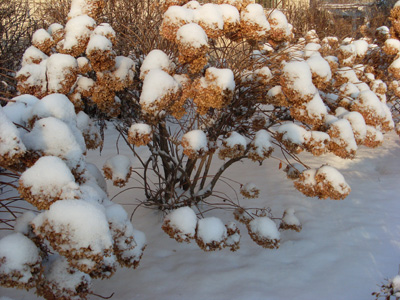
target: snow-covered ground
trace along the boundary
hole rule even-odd
[[[250,238],[244,225],[238,224],[242,234],[241,247],[236,253],[225,250],[207,253],[202,251],[195,242],[179,244],[161,230],[163,215],[157,211],[141,208],[133,216],[133,225],[146,233],[148,245],[138,269],[120,269],[110,280],[94,281],[93,291],[105,297],[114,292],[113,300],[199,300],[286,299],[307,300],[320,299],[329,300],[348,299],[357,300],[373,299],[372,292],[379,290],[378,284],[397,274],[400,262],[400,138],[394,133],[385,135],[385,144],[377,149],[360,148],[354,160],[345,160],[329,154],[316,159],[307,154],[300,154],[311,167],[319,167],[323,162],[339,168],[353,190],[344,201],[322,200],[306,197],[294,189],[293,184],[279,168],[279,161],[272,159],[266,160],[262,166],[248,161],[237,163],[224,175],[240,183],[254,182],[260,190],[259,199],[239,199],[242,205],[252,207],[270,207],[274,215],[280,217],[285,209],[293,207],[303,226],[302,232],[287,231],[281,232],[281,247],[276,250],[268,250],[256,245]],[[105,147],[100,157],[98,150],[88,153],[88,161],[101,167],[108,157],[115,154],[115,131],[107,130]],[[138,199],[143,199],[140,191],[133,189],[119,195],[113,200],[123,204],[129,213],[134,209]],[[0,296],[8,296],[14,299],[38,299],[31,293],[10,289],[0,288]],[[206,216],[218,216],[225,222],[233,220],[232,212],[212,210]],[[219,189],[236,199],[230,187],[222,184]],[[120,191],[108,182],[109,193],[111,197]],[[120,154],[130,154],[120,142]],[[92,295],[89,299],[100,299]]]

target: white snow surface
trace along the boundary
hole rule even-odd
[[[302,127],[296,124],[292,123],[288,123],[281,125],[277,130],[277,132],[283,134],[282,139],[288,141],[292,142],[292,143],[300,145],[304,143],[304,138],[307,133],[307,131]]]
[[[65,200],[60,200],[52,204],[49,210],[47,210],[38,215],[32,222],[37,229],[47,220],[53,227],[56,232],[62,233],[68,235],[70,242],[69,246],[79,249],[81,247],[85,248],[90,246],[92,253],[101,253],[105,249],[112,247],[112,239],[107,220],[103,207],[99,205],[85,201],[79,200]]]
[[[48,40],[52,40],[52,38],[48,32],[44,29],[37,29],[32,36],[32,43],[34,44],[38,43],[39,44],[44,42]]]
[[[159,100],[164,96],[169,93],[174,93],[178,91],[179,85],[177,81],[171,76],[167,73],[159,69],[154,69],[149,71],[143,82],[143,86],[142,91],[140,98],[140,104],[143,105],[143,104],[148,105],[155,102]]]
[[[210,28],[222,30],[223,28],[224,22],[222,12],[220,6],[216,4],[210,3],[206,3],[197,9],[193,11],[194,15],[194,17],[193,21],[197,23],[201,23]]]
[[[41,119],[49,117],[53,117],[65,122],[75,124],[77,118],[75,112],[74,105],[69,101],[68,97],[63,94],[59,94],[51,94],[46,96],[39,101],[34,104],[30,113],[30,118],[34,118]]]
[[[317,90],[312,81],[312,75],[311,70],[307,62],[303,61],[291,61],[283,64],[283,69],[284,75],[288,80],[291,88],[298,92],[300,94],[305,96],[308,95],[312,95],[316,94]]]
[[[33,241],[32,241],[21,233],[12,233],[0,239],[0,259],[5,257],[5,262],[0,264],[0,274],[6,275],[14,271],[20,272],[23,277],[17,280],[22,283],[27,283],[32,277],[31,270],[30,266],[34,265],[36,262],[41,261],[38,248],[36,246]]]
[[[208,44],[208,39],[207,35],[203,29],[202,27],[197,24],[193,23],[188,23],[190,24],[186,24],[179,28],[176,35],[176,39],[186,46],[190,46],[195,48],[199,48],[203,46],[207,46]]]
[[[63,49],[70,49],[73,47],[79,45],[80,39],[84,39],[89,37],[92,32],[91,28],[94,28],[96,24],[95,20],[86,15],[81,15],[71,18],[67,23],[65,27],[65,38],[61,41]]]
[[[126,180],[125,179],[127,176],[131,169],[132,165],[131,161],[129,157],[125,155],[116,155],[106,160],[104,167],[105,167],[109,168],[112,172],[112,174],[113,180],[120,179]]]
[[[47,55],[40,50],[34,46],[29,46],[25,51],[23,55],[21,65],[23,66],[28,65],[33,63],[33,60],[37,60],[42,61],[47,59],[48,57]]]
[[[9,102],[6,106],[2,107],[3,112],[5,113],[9,120],[19,125],[26,126],[31,113],[32,106],[40,100],[34,96],[25,94],[13,98],[12,100],[16,102]]]
[[[190,148],[194,150],[195,151],[200,151],[200,150],[204,151],[208,151],[208,143],[206,134],[201,130],[193,130],[184,134],[182,138],[183,139],[189,144]]]
[[[205,218],[198,220],[197,229],[197,237],[201,239],[204,243],[221,242],[225,240],[227,236],[227,231],[225,226],[221,219],[214,217],[207,217],[209,218]]]
[[[79,287],[82,282],[88,282],[90,287],[91,279],[89,275],[77,270],[70,267],[68,262],[66,258],[61,256],[57,256],[51,263],[46,272],[46,279],[56,285],[61,289],[71,290],[73,291],[80,288]],[[74,272],[69,272],[71,268]]]
[[[271,28],[269,23],[264,12],[264,9],[262,5],[253,3],[248,5],[247,4],[246,8],[241,11],[241,20],[248,22],[248,23],[258,25],[260,28],[259,34],[266,35]]]
[[[326,79],[326,81],[327,81],[331,80],[332,76],[331,70],[329,64],[325,59],[320,56],[318,51],[318,54],[313,55],[309,58],[306,61],[310,68],[312,73],[314,73],[321,77]]]
[[[251,228],[253,232],[262,238],[273,239],[280,239],[280,233],[274,221],[272,220],[268,217],[256,217],[249,223],[249,227]]]
[[[230,132],[228,137],[223,140],[226,142],[227,147],[234,147],[237,145],[242,146],[245,148],[247,143],[245,137],[238,133],[234,131],[232,132]]]
[[[206,75],[211,74],[215,79],[216,80],[211,83],[214,85],[216,85],[222,89],[223,91],[227,89],[228,90],[233,91],[235,88],[234,74],[233,74],[232,70],[228,69],[221,69],[213,67],[211,67],[206,70]]]
[[[25,187],[30,187],[31,195],[45,195],[51,197],[58,197],[62,199],[72,199],[80,195],[79,186],[75,182],[75,180],[70,170],[64,162],[60,158],[53,156],[44,156],[38,159],[35,164],[22,173],[20,179],[23,183]]]
[[[23,154],[26,149],[24,145],[21,140],[20,133],[15,125],[11,122],[7,116],[3,111],[3,109],[0,105],[0,155],[2,156],[7,154],[12,155],[19,154]]]
[[[169,220],[169,224],[172,228],[176,229],[181,232],[180,233],[191,236],[193,237],[195,233],[197,222],[197,217],[194,211],[189,207],[182,207],[177,209],[176,209],[169,213],[165,218],[165,220]]]
[[[322,46],[316,43],[308,43],[304,48],[304,58],[309,58],[315,55],[320,55],[319,50],[321,47]]]
[[[193,11],[184,7],[178,6],[170,6],[164,14],[164,20],[169,20],[167,21],[178,25],[179,25],[180,22],[189,23],[193,21]]]
[[[41,151],[46,155],[57,156],[65,160],[67,164],[70,168],[74,168],[82,163],[82,156],[85,149],[80,140],[83,139],[82,135],[78,129],[73,126],[71,127],[62,121],[53,117],[49,117],[47,118],[41,119],[35,122],[34,128],[30,132],[25,134],[22,139],[27,148],[33,150]]]
[[[228,4],[221,4],[220,7],[224,23],[227,22],[235,24],[238,24],[240,21],[240,16],[239,12],[235,6]]]
[[[62,87],[62,83],[66,80],[65,77],[66,75],[71,74],[71,72],[77,71],[78,65],[77,60],[73,56],[66,54],[57,53],[52,55],[51,55],[47,61],[47,68],[46,72],[49,92],[56,93]]]
[[[137,299],[142,300],[202,300],[206,298],[216,300],[259,300],[295,299],[300,300],[320,299],[329,300],[348,299],[361,300],[373,298],[370,293],[379,291],[379,285],[397,274],[400,254],[399,210],[400,142],[397,134],[390,132],[385,135],[383,146],[376,149],[360,147],[354,160],[345,160],[329,153],[316,158],[308,153],[300,153],[306,164],[315,169],[326,163],[337,168],[352,188],[350,195],[343,201],[322,200],[306,197],[294,189],[292,181],[286,179],[286,173],[278,170],[278,162],[273,159],[265,160],[262,166],[247,160],[233,165],[224,175],[243,183],[243,179],[254,182],[260,189],[260,197],[256,199],[247,199],[240,204],[247,207],[270,207],[274,216],[280,217],[286,209],[293,208],[303,227],[300,233],[289,230],[281,232],[281,247],[276,250],[267,250],[255,244],[248,236],[244,225],[237,224],[242,233],[241,246],[237,252],[231,252],[227,249],[206,254],[194,243],[178,243],[169,237],[161,230],[162,214],[153,210],[138,208],[132,220],[136,227],[146,233],[148,244],[138,269],[120,268],[110,280],[94,280],[93,289],[96,294],[109,295],[115,291],[113,300]],[[98,151],[88,151],[88,160],[101,168],[105,157],[115,154],[115,143],[119,133],[109,125],[105,133],[105,143],[101,157]],[[145,199],[139,190],[132,190],[117,197],[112,201],[123,205],[129,216],[136,206],[135,198]],[[0,287],[0,296],[22,300],[40,300],[33,292]],[[214,210],[204,215],[218,217],[226,223],[233,220],[231,211]],[[122,191],[108,182],[110,196]],[[130,150],[120,141],[120,153],[131,155]],[[215,159],[210,173],[215,173],[222,163]],[[230,194],[232,189],[222,184],[218,190]],[[159,282],[156,287],[148,284],[150,280]],[[89,295],[87,299],[94,300],[99,298]],[[5,235],[9,232],[1,231],[0,235]]]
[[[143,78],[145,73],[153,69],[162,69],[168,71],[168,72],[172,70],[174,66],[171,60],[166,53],[161,50],[155,49],[151,51],[150,51],[145,58],[140,68],[140,77]]]
[[[98,34],[92,34],[90,38],[89,42],[86,49],[86,54],[88,54],[93,51],[97,50],[104,51],[112,51],[112,44],[110,40],[106,37],[102,35]]]

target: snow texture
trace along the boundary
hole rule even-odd
[[[189,207],[182,207],[174,210],[165,217],[165,220],[168,220],[170,226],[178,231],[178,235],[194,237],[196,230],[197,221],[197,217],[194,211]]]
[[[22,155],[26,151],[26,147],[24,145],[21,140],[20,133],[15,125],[11,122],[3,111],[3,107],[0,107],[0,156],[8,155],[11,157],[15,155]]]
[[[52,156],[45,156],[40,158],[34,165],[21,174],[20,181],[26,187],[30,187],[31,195],[45,195],[54,198],[58,197],[62,199],[73,199],[80,195],[79,187],[75,182],[75,180],[70,170],[64,162],[60,158]]]
[[[179,85],[172,76],[163,71],[159,69],[154,69],[149,71],[143,82],[143,86],[142,91],[140,98],[140,105],[150,105],[156,102],[169,93],[174,93],[178,91]]]
[[[187,142],[189,147],[193,150],[197,152],[200,151],[208,151],[208,143],[206,134],[201,130],[193,130],[184,134],[182,140],[183,138]]]
[[[144,60],[140,68],[140,78],[144,78],[145,74],[151,70],[154,69],[161,69],[170,72],[173,68],[173,64],[170,58],[161,50],[155,49],[151,51],[150,51]]]
[[[219,243],[224,241],[227,237],[227,231],[225,226],[223,222],[219,218],[213,217],[208,217],[199,220],[197,226],[197,238],[199,238],[206,244],[215,242]]]
[[[62,121],[53,117],[49,117],[36,121],[33,130],[23,136],[23,141],[27,148],[32,150],[41,151],[46,155],[58,156],[66,161],[67,165],[71,168],[75,168],[82,164],[83,156],[83,152],[82,145],[78,142],[74,133],[68,125]]]
[[[280,234],[276,225],[275,222],[268,217],[255,217],[249,224],[250,229],[251,228],[252,232],[256,234],[262,238],[279,240],[280,238]]]
[[[176,39],[184,45],[188,46],[195,48],[200,48],[203,46],[207,46],[208,44],[208,39],[207,35],[203,29],[203,28],[199,26],[200,25],[194,23],[190,23],[190,24],[183,25],[183,26],[179,28],[176,35]]]
[[[75,58],[71,55],[65,54],[56,53],[56,54],[51,55],[47,61],[47,68],[46,72],[49,92],[56,93],[62,88],[63,84],[66,80],[66,76],[70,74],[71,70],[74,71],[78,69],[78,64]]]
[[[32,241],[21,233],[12,233],[0,239],[0,259],[5,258],[4,262],[0,264],[0,274],[4,276],[10,275],[14,272],[18,272],[22,277],[17,280],[22,283],[27,283],[32,277],[31,271],[31,267],[41,260],[38,248],[36,246],[33,241]]]
[[[107,220],[103,207],[92,203],[80,200],[60,200],[51,205],[50,209],[39,214],[32,222],[36,228],[35,231],[44,224],[45,221],[49,223],[54,231],[60,233],[62,237],[69,240],[69,245],[59,245],[62,247],[72,247],[77,249],[90,247],[89,248],[93,254],[102,253],[104,249],[108,249],[112,247],[112,239]]]

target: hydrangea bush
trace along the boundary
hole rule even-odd
[[[204,215],[210,208],[223,208],[212,201],[218,181],[232,164],[245,159],[261,164],[277,149],[285,156],[278,162],[296,188],[306,196],[342,200],[352,191],[339,171],[327,164],[314,169],[301,162],[301,151],[307,151],[316,156],[331,153],[344,159],[354,159],[360,146],[377,147],[383,142],[384,134],[398,127],[397,100],[400,95],[399,30],[400,3],[392,11],[392,28],[378,28],[374,36],[340,41],[335,37],[320,39],[314,30],[299,39],[294,38],[292,26],[280,10],[265,10],[261,5],[245,0],[192,1],[174,0],[147,2],[147,10],[160,16],[160,26],[151,26],[149,34],[161,41],[158,48],[149,49],[136,40],[129,57],[116,55],[117,34],[108,23],[101,23],[100,14],[105,4],[103,0],[73,0],[66,25],[55,24],[35,32],[22,60],[22,67],[16,75],[20,95],[0,109],[0,166],[6,170],[9,180],[3,183],[17,190],[22,198],[38,210],[20,215],[14,224],[4,222],[16,232],[0,240],[0,284],[7,286],[31,289],[47,299],[85,299],[90,292],[90,278],[108,278],[115,272],[117,261],[121,266],[137,267],[146,244],[145,235],[134,228],[123,208],[109,200],[101,171],[85,161],[86,150],[101,146],[101,135],[88,112],[95,108],[112,121],[132,151],[136,164],[128,156],[117,155],[108,159],[103,166],[104,176],[121,188],[136,175],[146,198],[142,203],[165,212],[162,230],[179,242],[195,241],[204,252],[226,248],[236,252],[240,242],[240,229],[235,222],[224,223],[219,218]],[[282,230],[300,231],[302,227],[292,208],[287,209],[281,217],[274,217],[269,209],[249,209],[225,197],[224,207],[233,210],[233,218],[243,223],[253,241],[264,248],[279,249]],[[258,198],[260,191],[254,184],[244,182],[238,187],[244,198]],[[5,250],[6,244],[16,248],[26,244],[24,253]],[[146,155],[139,155],[139,146],[147,149]],[[218,159],[216,172],[210,168]]]

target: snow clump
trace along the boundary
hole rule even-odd
[[[275,222],[268,217],[256,217],[246,225],[250,236],[253,240],[255,242],[259,245],[265,248],[274,249],[279,248],[280,244],[280,234],[276,225]]]
[[[10,287],[14,287],[28,289],[35,287],[36,283],[35,281],[39,278],[39,274],[41,270],[41,266],[40,265],[42,260],[38,249],[32,241],[21,233],[12,233],[0,239],[0,282],[3,286]]]
[[[176,209],[171,212],[165,217],[163,222],[162,229],[172,238],[173,238],[179,242],[183,242],[184,241],[188,243],[195,237],[197,222],[197,217],[194,211],[189,207],[182,207],[177,209]]]
[[[208,152],[208,143],[206,134],[201,130],[193,130],[184,134],[182,138],[182,145],[184,149],[183,153],[191,158],[194,158],[202,156]]]
[[[152,139],[152,129],[150,125],[143,123],[136,123],[132,125],[131,126],[128,131],[128,142],[138,147],[143,145],[147,145]]]
[[[79,198],[80,194],[79,186],[76,183],[74,177],[64,161],[57,157],[51,156],[43,156],[31,167],[20,175],[18,191],[25,200],[36,206],[40,210],[49,208],[52,203],[62,199],[70,199]]]
[[[122,155],[116,155],[108,159],[107,159],[103,167],[103,171],[106,178],[113,181],[113,185],[121,187],[125,186],[131,175],[132,169],[132,164],[128,156]]]
[[[200,219],[197,223],[196,237],[196,241],[200,248],[206,251],[213,251],[218,249],[222,249],[222,248],[227,237],[227,230],[225,226],[222,221],[218,218],[214,217],[209,217],[207,218]]]

